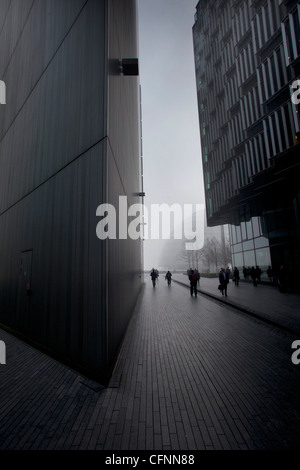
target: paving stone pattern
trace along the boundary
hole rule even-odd
[[[291,344],[295,336],[199,294],[197,298],[191,297],[187,287],[174,283],[169,288],[162,278],[154,289],[147,279],[131,321],[114,374],[107,389],[85,378],[0,329],[0,339],[5,341],[7,350],[7,365],[0,365],[0,449],[79,450],[186,450],[296,449],[300,442],[300,407],[299,402],[300,368],[291,362]]]

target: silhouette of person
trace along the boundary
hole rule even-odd
[[[240,275],[239,271],[237,267],[235,267],[233,272],[234,280],[236,286],[239,286]]]
[[[152,280],[153,287],[155,287],[156,283],[157,275],[158,277],[157,273],[157,269],[156,271],[153,267],[150,273],[150,276]]]
[[[253,286],[257,287],[257,272],[255,268],[253,266],[250,271],[250,277],[251,277],[253,282]]]
[[[190,283],[190,292],[192,297],[193,295],[194,293],[196,298],[197,296],[197,274],[193,271],[195,270],[191,270],[189,277]]]
[[[166,281],[167,279],[168,285],[169,286],[171,285],[171,281],[172,275],[170,271],[167,271],[166,275],[165,276]]]
[[[225,291],[225,296],[227,296],[227,284],[228,284],[226,276],[225,268],[221,268],[221,269],[219,273],[219,283],[221,287],[221,292],[223,296],[224,294]]]

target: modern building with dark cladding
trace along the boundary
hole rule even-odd
[[[118,211],[119,196],[128,196],[128,205],[141,202],[142,187],[140,129],[140,97],[137,67],[130,76],[118,64],[124,59],[138,59],[136,0],[0,0],[0,79],[6,83],[6,104],[0,107],[0,319],[1,325],[84,374],[105,384],[110,376],[142,285],[142,241],[129,239],[101,240],[96,236],[96,226],[100,219],[96,214],[97,207],[103,203],[113,204]]]
[[[199,114],[208,225],[230,224],[230,231],[233,265],[250,267],[258,265],[265,271],[270,264],[276,272],[282,264],[291,274],[291,279],[299,279],[300,272],[300,198],[299,119],[298,106],[292,99],[295,81],[300,79],[300,2],[292,0],[200,0],[197,7],[193,32]]]

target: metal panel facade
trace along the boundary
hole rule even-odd
[[[108,201],[118,209],[119,204],[118,197],[127,195],[128,207],[141,201],[138,195],[141,189],[140,144],[139,112],[140,108],[139,97],[139,79],[135,76],[116,75],[111,74],[109,78],[108,92],[109,106],[108,135]],[[111,361],[124,333],[136,298],[136,293],[141,283],[141,240],[112,240],[108,246],[108,335],[110,339],[108,347],[108,354]],[[125,2],[121,0],[110,0],[108,4],[109,28],[108,48],[109,60],[132,58],[138,57],[137,44],[137,13],[135,0],[129,0]]]
[[[111,28],[106,0],[14,0],[0,3],[0,77],[7,85],[7,104],[0,108],[0,247],[1,256],[0,277],[0,323],[56,357],[95,379],[105,382],[108,378],[141,285],[141,278],[137,274],[122,308],[118,303],[109,307],[110,282],[114,282],[114,275],[107,276],[111,241],[101,241],[96,236],[96,207],[106,201],[108,186],[111,199],[116,199],[120,192],[120,186],[109,164],[111,150],[109,141],[117,141],[127,169],[120,169],[119,179],[126,182],[126,191],[132,194],[139,179],[138,136],[133,133],[107,137],[107,117],[122,124],[122,108],[108,110],[107,88],[108,32]],[[139,243],[123,243],[120,254],[126,261],[122,274],[122,279],[141,268],[141,252]],[[135,31],[135,2],[129,2],[125,26]],[[134,97],[135,89],[131,87],[120,92],[133,94],[121,98],[125,101]],[[111,314],[118,331],[108,327],[107,319]],[[129,149],[128,139],[131,143],[137,138],[134,155]],[[120,261],[116,259],[110,263],[114,270],[120,269]],[[136,129],[137,114],[133,114],[132,120]],[[126,296],[122,282],[118,291]]]

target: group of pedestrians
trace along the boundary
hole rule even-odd
[[[159,273],[157,269],[152,268],[152,270],[150,271],[150,275],[152,282],[154,288],[155,286],[159,276]]]
[[[150,275],[152,282],[154,288],[155,286],[159,276],[159,271],[156,269],[152,268],[152,270],[150,271]],[[166,272],[165,279],[167,282],[168,286],[171,286],[172,274],[169,270]]]
[[[188,269],[187,274],[188,274],[188,278],[190,282],[190,289],[191,295],[197,297],[197,285],[199,285],[200,281],[200,274],[197,269]],[[153,288],[154,286],[155,288],[159,275],[158,269],[152,268],[150,272],[150,276],[152,281]],[[167,281],[167,285],[171,287],[172,277],[172,273],[168,270],[165,275],[165,280]]]
[[[266,273],[270,282],[271,282],[278,286],[278,287],[281,292],[285,292],[287,288],[288,282],[288,276],[285,267],[281,265],[280,269],[274,272],[270,265],[267,267]],[[242,266],[242,272],[245,280],[252,280],[253,286],[256,288],[261,281],[261,277],[263,273],[262,269],[258,265],[246,268],[248,267]],[[230,276],[230,271],[229,266],[227,269],[221,268],[219,275],[219,289],[223,295],[227,296],[227,286],[229,282]],[[234,267],[233,271],[232,280],[235,284],[235,286],[239,286],[240,278],[240,273],[238,268]]]
[[[231,272],[230,268],[228,266],[225,270],[225,268],[221,268],[219,274],[219,284],[218,288],[222,294],[223,296],[224,294],[227,298],[227,288],[229,283]],[[232,279],[235,284],[235,286],[239,286],[240,278],[239,268],[235,267],[234,266]]]
[[[281,265],[279,270],[274,273],[270,265],[266,271],[269,280],[276,284],[281,292],[286,292],[289,284],[289,278],[285,266]],[[228,286],[231,274],[231,271],[229,267],[225,268],[221,267],[218,277],[219,283],[218,288],[223,296],[227,296]],[[242,271],[245,280],[251,279],[255,288],[261,280],[262,271],[259,266],[253,267],[252,268],[243,266]],[[197,298],[197,289],[200,284],[200,274],[198,270],[189,268],[187,271],[188,278],[190,283],[190,292],[191,296],[195,295]],[[232,280],[236,286],[239,286],[240,278],[240,270],[235,266],[232,273]],[[149,274],[154,288],[159,277],[159,271],[153,267]],[[168,270],[164,276],[168,286],[171,286],[172,278],[172,273]]]
[[[253,285],[253,286],[257,287],[259,281],[260,282],[261,280],[262,271],[261,268],[258,266],[254,267],[254,266],[246,268],[247,267],[243,266],[243,271],[244,279],[247,280],[250,278],[252,279]]]

